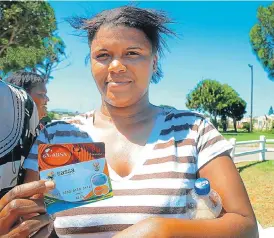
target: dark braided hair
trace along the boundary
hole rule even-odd
[[[131,6],[125,6],[123,7],[115,8],[110,10],[106,10],[89,19],[80,17],[75,17],[68,19],[69,23],[76,29],[83,30],[87,32],[88,39],[90,46],[96,34],[102,25],[112,25],[116,26],[120,25],[135,28],[143,31],[150,42],[152,46],[153,53],[155,53],[162,57],[163,53],[163,49],[168,47],[166,43],[162,36],[163,35],[169,36],[174,35],[177,35],[165,25],[173,22],[167,17],[165,13],[161,11],[149,10]],[[157,72],[153,74],[151,82],[155,83],[159,82],[163,75],[160,65],[158,64]]]
[[[34,87],[38,84],[42,83],[46,83],[46,80],[39,75],[35,73],[22,71],[18,71],[20,72],[16,72],[6,78],[5,81],[11,84],[13,84],[24,89],[29,93],[33,87]]]

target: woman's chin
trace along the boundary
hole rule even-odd
[[[47,112],[42,112],[40,113],[39,114],[39,118],[40,120],[45,117],[47,116]]]
[[[106,100],[105,98],[105,103],[113,107],[122,108],[128,107],[134,104],[135,103],[130,102],[132,101],[128,99],[111,99],[107,98]]]

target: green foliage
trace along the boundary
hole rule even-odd
[[[189,108],[194,109],[198,111],[204,112],[208,112],[213,116],[217,115],[219,110],[223,109],[222,101],[223,103],[223,91],[222,86],[219,82],[214,80],[207,79],[200,82],[199,82],[195,89],[190,92],[187,96],[187,101],[186,106]]]
[[[243,117],[246,112],[246,103],[243,99],[238,96],[235,95],[235,98],[228,102],[228,106],[225,108],[224,113],[228,116],[237,120],[235,121],[240,121]]]
[[[273,3],[267,7],[260,6],[258,9],[257,14],[258,23],[255,24],[250,31],[249,35],[252,47],[258,58],[267,72],[271,80],[274,80],[274,24],[274,3]]]
[[[56,113],[49,111],[48,110],[47,115],[51,120],[55,119],[55,114]]]
[[[243,125],[243,129],[247,131],[248,132],[250,132],[250,122],[244,122]]]
[[[229,133],[222,133],[223,136],[228,140],[232,138],[236,138],[237,141],[244,141],[253,140],[257,140],[259,139],[261,135],[263,135],[267,138],[265,139],[274,139],[274,134],[273,134],[270,132],[264,131],[262,132],[254,131],[254,129],[252,133],[248,133],[245,129],[245,131],[241,131],[236,133],[227,132]]]
[[[44,39],[44,44],[45,54],[44,58],[40,61],[32,68],[27,68],[26,70],[34,72],[40,75],[47,80],[51,78],[51,74],[57,67],[62,61],[66,60],[65,47],[66,47],[64,42],[60,37],[53,33],[52,37]]]
[[[56,59],[53,56],[56,52],[54,47],[49,46],[48,41],[55,43],[61,41],[54,33],[56,29],[56,21],[54,12],[49,3],[42,1],[26,1],[18,2],[12,1],[10,2],[0,2],[0,10],[1,14],[0,25],[0,72],[1,70],[3,75],[9,72],[23,69],[27,67],[34,68],[48,57],[52,59]]]
[[[224,84],[226,85],[223,85],[225,93],[225,97],[227,106],[222,109],[221,111],[221,115],[224,115],[229,117],[233,119],[233,124],[235,132],[237,132],[237,121],[240,121],[243,117],[246,112],[246,103],[239,95],[235,90],[228,85]]]
[[[212,123],[217,127],[218,125],[217,120],[217,116],[221,116],[223,120],[220,124],[225,132],[227,124],[225,122],[227,117],[233,118],[234,124],[234,128],[236,132],[236,121],[241,120],[246,112],[246,103],[233,88],[226,84],[222,84],[215,80],[206,79],[198,83],[198,84],[187,96],[187,100],[186,107],[197,110],[203,112],[208,112],[212,119]]]
[[[215,127],[218,127],[217,120],[217,115],[218,117],[220,111],[224,108],[225,104],[224,106],[223,104],[225,101],[223,97],[224,93],[223,92],[222,84],[215,80],[206,79],[199,82],[197,86],[187,95],[187,99],[186,106],[191,109],[195,109],[196,110],[204,113],[207,112],[209,113],[213,123]]]
[[[39,48],[36,48],[32,46],[27,47],[29,48],[18,46],[16,47],[10,47],[6,49],[5,56],[0,58],[0,70],[3,70],[4,72],[5,73],[25,68],[27,66],[33,66],[42,58],[40,57],[45,57],[46,53],[45,49],[43,47]]]
[[[44,117],[41,119],[42,124],[47,125],[45,124],[51,123],[51,121],[52,119],[48,116]]]

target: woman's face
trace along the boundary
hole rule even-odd
[[[91,44],[91,67],[93,76],[104,101],[109,104],[116,107],[125,107],[133,105],[143,98],[147,94],[151,78],[157,62],[157,58],[155,54],[152,53],[152,48],[151,44],[142,31],[134,28],[119,26],[102,26],[97,33]]]
[[[31,89],[29,93],[36,105],[38,110],[39,118],[40,119],[41,119],[47,115],[47,103],[49,100],[49,98],[47,96],[47,92],[46,85],[43,83],[38,83]]]

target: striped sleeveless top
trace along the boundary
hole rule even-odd
[[[193,188],[197,171],[208,162],[225,151],[229,151],[232,147],[207,119],[200,114],[195,112],[164,108],[158,116],[147,143],[140,154],[135,158],[138,162],[130,174],[125,177],[120,177],[109,165],[109,170],[113,191],[113,198],[100,201],[57,213],[55,223],[55,229],[59,237],[111,237],[117,232],[121,231],[134,224],[149,217],[158,216],[169,218],[186,218],[186,194]],[[85,116],[78,116],[70,123],[62,121],[56,122],[46,126],[35,142],[27,159],[24,164],[25,168],[38,171],[37,159],[38,145],[42,143],[56,144],[61,143],[74,143],[97,142],[96,137],[100,132],[93,125],[93,111]]]

